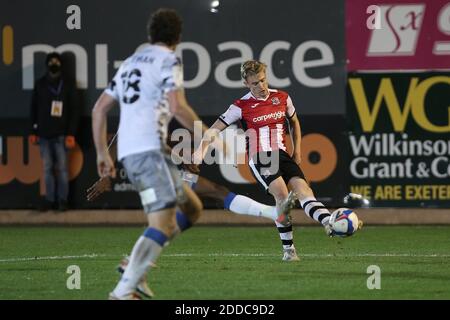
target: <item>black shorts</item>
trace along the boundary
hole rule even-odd
[[[281,176],[287,185],[291,178],[296,177],[306,180],[306,179],[302,171],[295,161],[283,150],[275,150],[277,151],[261,152],[254,155],[249,161],[249,165],[253,175],[259,183],[261,185],[267,190],[271,182]]]

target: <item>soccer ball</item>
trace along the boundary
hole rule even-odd
[[[335,235],[342,237],[347,237],[352,235],[358,230],[359,226],[359,220],[356,214],[353,210],[346,208],[340,208],[332,212],[329,222],[332,229]]]

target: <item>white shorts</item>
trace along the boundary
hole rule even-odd
[[[125,157],[122,162],[127,174],[128,178],[139,193],[144,211],[148,213],[174,207],[178,204],[182,203],[187,200],[183,190],[183,182],[179,170],[171,160],[170,157],[159,150],[152,150],[141,153],[133,154]]]

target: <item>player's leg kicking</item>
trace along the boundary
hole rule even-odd
[[[334,236],[334,232],[329,222],[331,214],[324,204],[316,199],[312,190],[307,182],[301,169],[285,151],[279,151],[280,155],[280,169],[284,179],[287,184],[288,189],[292,191],[295,196],[300,202],[302,208],[307,216],[316,221],[322,224],[325,229],[326,234],[331,237]]]
[[[302,171],[296,162],[283,150],[278,150],[279,161],[279,170],[278,175],[282,176],[281,182],[283,182],[285,187],[292,191],[300,203],[307,216],[322,224],[324,227],[327,235],[332,236],[333,234],[329,224],[330,213],[324,205],[316,199],[311,188],[310,188]],[[286,193],[287,189],[283,192]]]
[[[294,191],[297,196],[302,208],[307,216],[323,225],[328,236],[333,236],[333,231],[329,224],[330,214],[329,210],[322,203],[316,199],[312,190],[308,184],[302,177],[294,176],[289,180],[288,185],[289,189]]]

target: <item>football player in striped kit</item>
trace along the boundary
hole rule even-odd
[[[217,134],[233,123],[240,121],[242,126],[246,130],[249,165],[253,174],[261,186],[275,198],[277,207],[280,211],[286,203],[291,204],[298,199],[303,209],[308,216],[323,225],[327,235],[334,236],[333,230],[329,224],[330,212],[321,202],[316,199],[300,167],[301,161],[301,129],[294,105],[289,95],[284,91],[269,89],[266,74],[266,64],[251,59],[242,64],[241,75],[245,85],[250,91],[231,105],[210,128]],[[292,242],[292,223],[283,224],[276,223],[282,239],[285,256],[297,258],[296,250]],[[206,153],[211,140],[203,138],[200,145],[193,155],[193,163],[201,163]],[[286,134],[286,121],[291,126],[293,133],[293,156],[288,155],[285,142]]]

